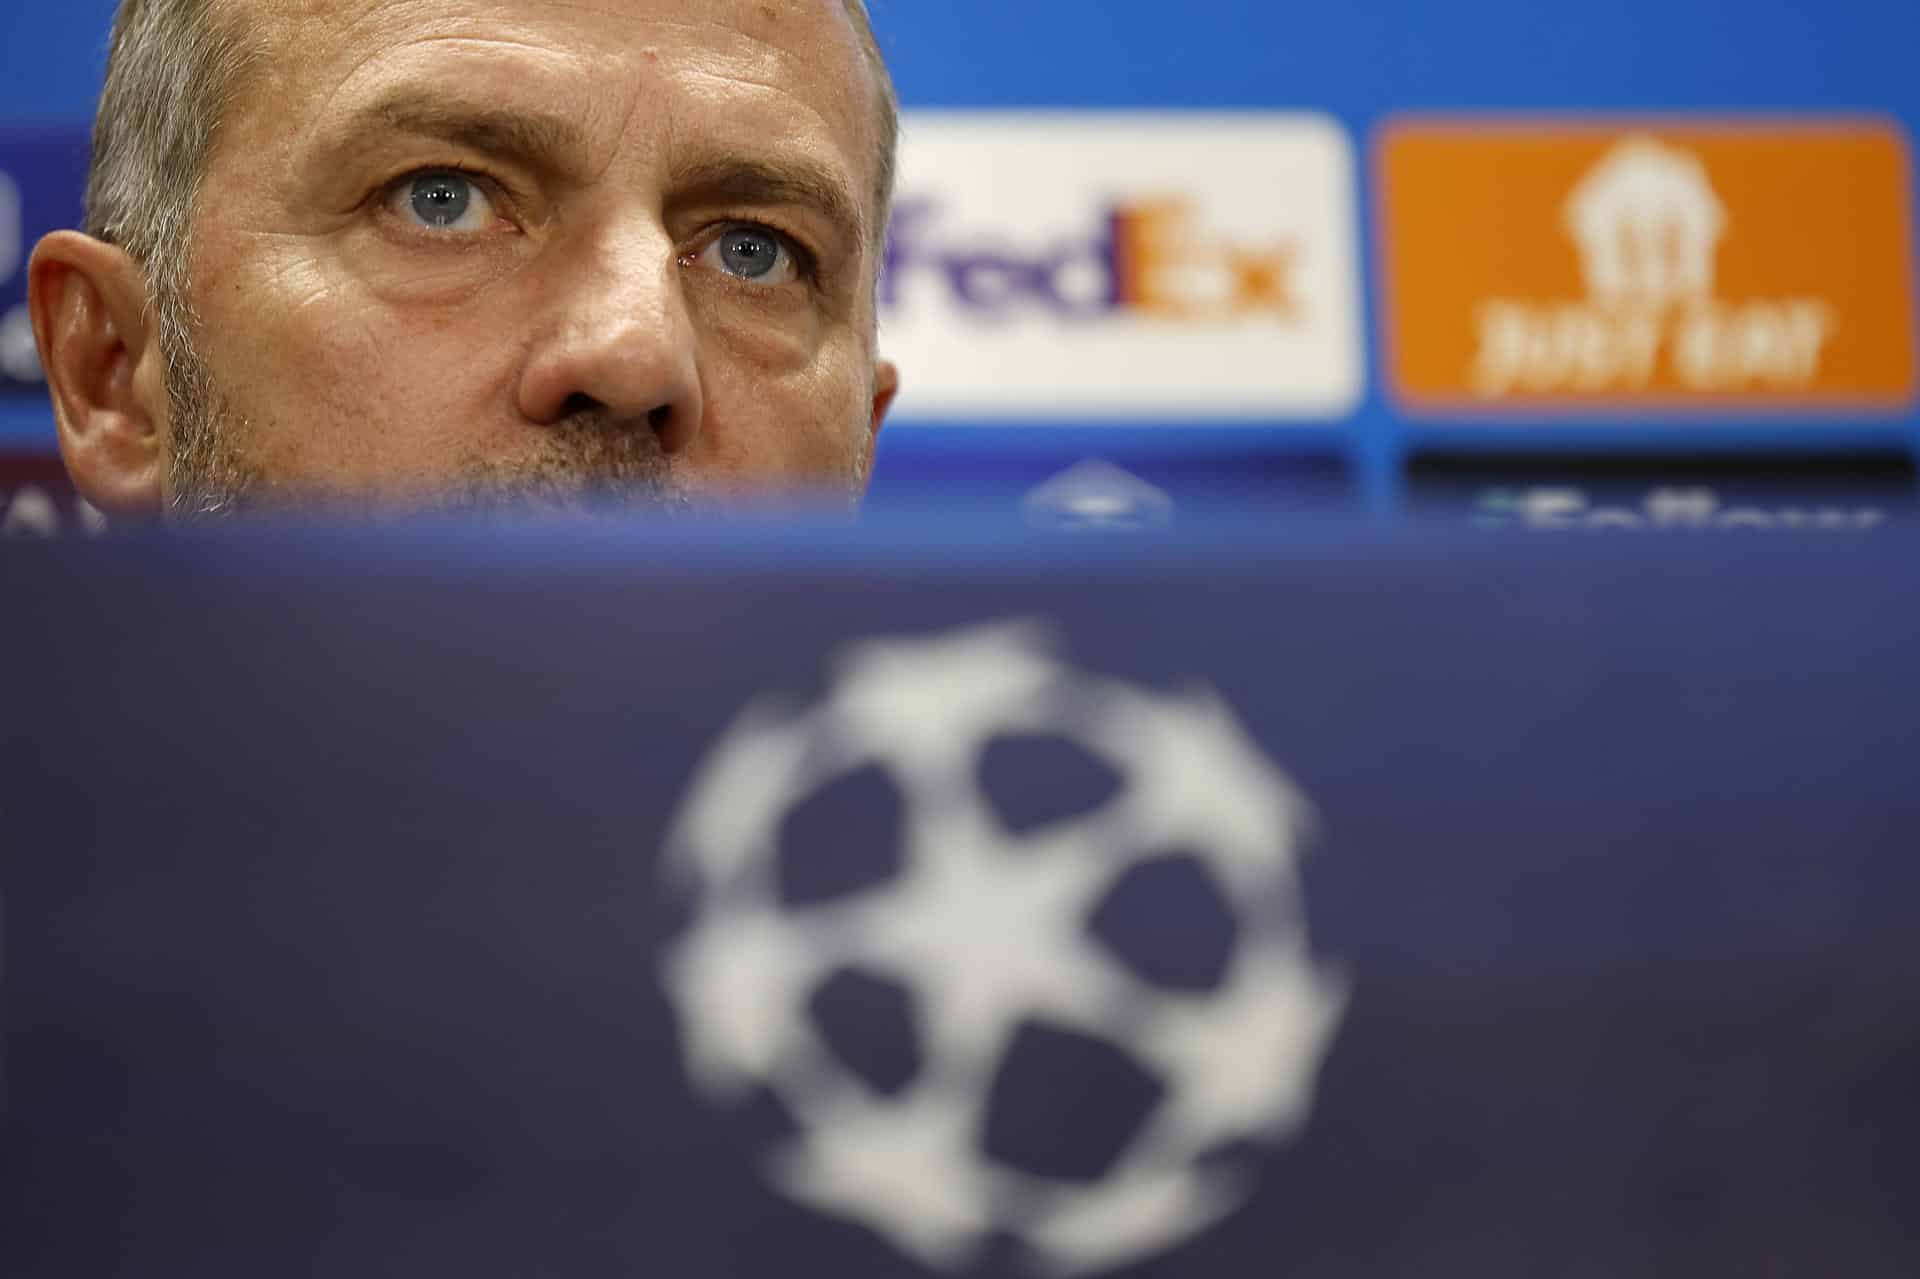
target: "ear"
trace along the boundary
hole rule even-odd
[[[146,276],[122,249],[77,232],[61,231],[40,241],[29,265],[29,302],[33,327],[50,392],[62,455],[76,490],[91,504],[109,515],[156,515],[161,509],[166,468],[167,402],[164,360],[151,314]]]
[[[900,383],[900,376],[896,365],[889,361],[883,360],[877,362],[869,432],[869,450],[874,446],[885,418],[898,394]]]

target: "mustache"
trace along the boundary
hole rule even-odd
[[[679,509],[688,505],[688,496],[671,455],[666,452],[650,420],[596,409],[581,411],[545,429],[537,448],[525,455],[469,459],[429,508],[443,510],[490,509],[554,510],[610,509],[642,503],[654,508]]]

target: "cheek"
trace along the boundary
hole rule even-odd
[[[476,430],[484,430],[490,388],[500,384],[486,362],[504,354],[484,341],[489,327],[478,309],[401,312],[312,266],[295,266],[230,290],[223,289],[220,307],[205,307],[208,355],[235,414],[250,424],[247,450],[270,477],[288,484],[403,490],[450,472],[474,451]]]
[[[780,478],[841,488],[865,456],[870,407],[866,380],[860,376],[857,354],[849,344],[830,346],[800,366],[771,375],[765,368],[736,359],[730,347],[711,348],[702,363],[707,401],[704,428],[690,460],[697,480],[710,475],[718,487],[729,487],[735,482],[754,484]]]
[[[772,292],[764,298],[732,293],[724,286],[711,285],[696,274],[683,277],[689,313],[700,336],[704,358],[754,370],[758,376],[771,380],[810,373],[829,355],[839,331],[799,289]]]

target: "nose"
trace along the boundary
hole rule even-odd
[[[697,334],[682,288],[675,248],[663,229],[626,229],[577,248],[567,261],[546,272],[544,284],[552,296],[521,377],[518,406],[527,421],[553,426],[583,412],[598,411],[654,433],[666,454],[685,452],[699,433],[704,404],[699,374]]]

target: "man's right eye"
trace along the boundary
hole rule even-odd
[[[415,227],[432,232],[469,233],[486,230],[496,220],[491,201],[478,182],[467,175],[452,171],[431,171],[410,175],[397,185],[391,197],[391,208],[401,218]]]

